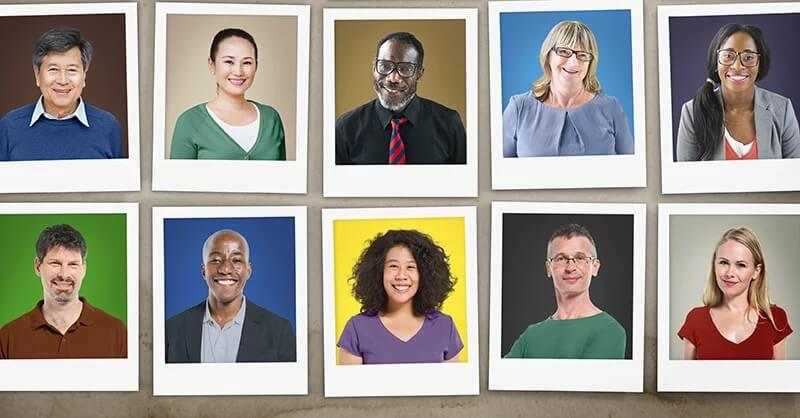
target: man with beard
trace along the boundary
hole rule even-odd
[[[87,246],[83,236],[71,226],[62,224],[45,228],[38,237],[34,262],[35,274],[40,277],[43,290],[43,297],[32,310],[2,327],[0,331],[0,359],[54,359],[77,358],[127,358],[127,333],[125,325],[118,319],[89,304],[79,293],[86,270],[86,260]]]
[[[336,122],[336,164],[466,164],[466,134],[458,113],[440,104],[416,95],[418,81],[422,78],[424,70],[423,64],[424,52],[422,44],[412,33],[396,32],[387,35],[378,42],[376,56],[372,66],[373,86],[377,98],[340,116]]]
[[[265,309],[246,299],[243,293],[245,285],[253,270],[249,260],[250,248],[245,238],[236,231],[226,229],[215,232],[207,238],[203,246],[201,272],[208,287],[207,299],[183,312],[166,320],[166,363],[222,363],[245,362],[294,362],[296,357],[294,332],[289,321]]]

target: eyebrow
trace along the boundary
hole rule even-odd
[[[237,57],[230,55],[224,55],[220,57],[223,58],[230,58],[234,59]],[[246,59],[253,59],[255,58],[248,56],[246,56],[242,58],[243,60]]]

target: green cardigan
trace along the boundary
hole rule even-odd
[[[624,359],[626,344],[626,331],[614,318],[604,311],[593,316],[577,319],[555,320],[549,318],[541,322],[529,326],[515,341],[505,358],[536,358],[559,359]]]
[[[170,159],[203,159],[226,160],[285,160],[285,142],[283,126],[279,115],[273,107],[250,101],[258,107],[260,114],[259,134],[256,142],[249,152],[243,149],[213,120],[206,107],[206,103],[199,104],[183,112],[177,120],[172,138],[170,155]]]

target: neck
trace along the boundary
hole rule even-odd
[[[78,106],[78,102],[77,101],[69,107],[61,108],[48,103],[43,100],[43,104],[45,112],[49,114],[58,118],[62,118],[66,116],[75,112]]]
[[[210,102],[221,108],[230,109],[240,109],[250,105],[249,104],[244,95],[240,95],[234,96],[227,94],[223,92],[218,92],[217,96]]]
[[[723,300],[720,307],[724,309],[732,312],[743,313],[749,310],[750,306],[747,292],[744,292],[732,298],[726,297],[728,296],[723,296]]]
[[[239,311],[243,303],[243,299],[241,296],[228,303],[220,301],[211,295],[207,299],[210,313],[213,320],[221,327],[233,320],[236,315]]]
[[[561,108],[573,107],[579,105],[586,92],[584,85],[581,83],[579,84],[551,83],[550,89],[550,93],[547,100],[550,105]]]
[[[752,110],[754,106],[754,101],[755,87],[742,92],[731,92],[723,87],[722,91],[725,110]]]
[[[565,295],[559,294],[556,290],[556,295],[557,309],[553,316],[554,319],[575,319],[589,317],[602,311],[594,305],[591,300],[588,292],[576,295]]]
[[[45,297],[42,307],[42,312],[46,322],[59,330],[62,334],[66,333],[67,329],[78,319],[82,311],[83,303],[77,298],[65,303],[61,303],[51,298]]]
[[[411,317],[415,316],[414,314],[412,302],[410,301],[403,304],[395,304],[391,302],[387,303],[386,309],[382,313],[383,316],[390,317],[395,317],[402,316]]]

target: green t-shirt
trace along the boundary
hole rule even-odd
[[[516,340],[505,358],[536,358],[559,359],[623,359],[625,355],[626,341],[626,331],[614,318],[604,311],[593,316],[577,319],[555,320],[550,318],[529,326]]]
[[[170,159],[203,159],[226,160],[285,160],[285,142],[283,125],[278,112],[270,106],[250,101],[257,106],[260,114],[258,139],[249,152],[241,148],[213,119],[206,108],[206,103],[199,104],[187,110],[180,115],[176,123],[172,140]]]

